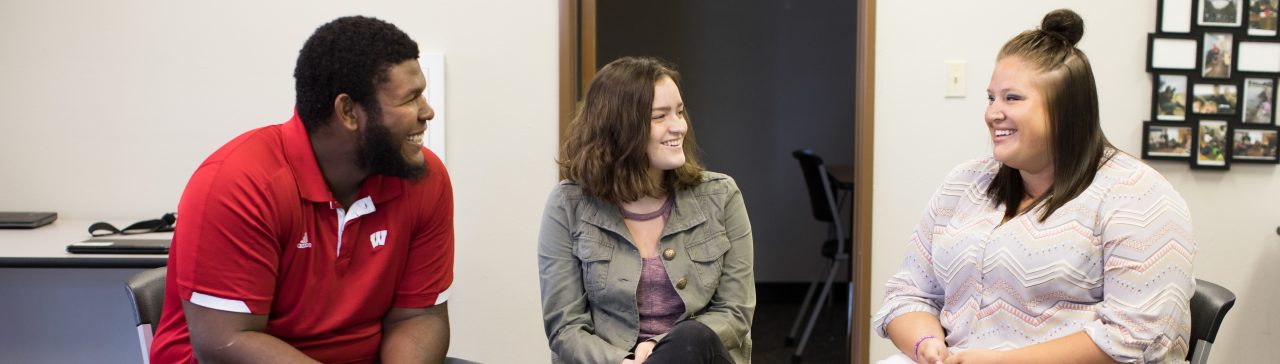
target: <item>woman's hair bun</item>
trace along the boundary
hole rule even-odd
[[[1078,14],[1071,10],[1067,9],[1059,9],[1046,14],[1040,27],[1041,31],[1058,36],[1066,40],[1069,44],[1073,46],[1078,43],[1083,36],[1084,30],[1084,21]]]

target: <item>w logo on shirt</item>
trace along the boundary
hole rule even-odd
[[[370,241],[373,249],[385,245],[386,238],[387,234],[387,230],[382,230],[374,233],[370,235]]]

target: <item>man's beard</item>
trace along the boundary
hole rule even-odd
[[[371,173],[414,180],[420,179],[426,172],[425,164],[416,166],[410,164],[401,152],[404,140],[394,140],[389,129],[382,125],[382,116],[379,110],[372,110],[358,141],[357,150],[357,161],[360,167],[365,169]]]

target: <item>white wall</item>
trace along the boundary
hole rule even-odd
[[[982,119],[985,106],[985,91],[999,46],[1018,32],[1038,26],[1043,15],[1054,8],[1071,7],[1085,18],[1086,34],[1079,45],[1090,57],[1098,84],[1104,132],[1117,147],[1136,155],[1140,153],[1141,122],[1150,118],[1151,79],[1145,71],[1146,34],[1155,29],[1156,1],[962,1],[877,1],[876,106],[872,280],[871,312],[878,310],[883,296],[883,283],[895,272],[904,255],[907,236],[924,211],[925,203],[945,175],[955,164],[991,153]],[[1213,362],[1273,362],[1280,353],[1276,327],[1280,322],[1273,305],[1280,300],[1275,284],[1280,277],[1280,238],[1275,231],[1280,222],[1280,166],[1235,164],[1228,172],[1191,171],[1184,162],[1151,162],[1182,194],[1191,209],[1198,249],[1195,272],[1198,278],[1216,282],[1234,291],[1239,299],[1220,330],[1212,355]],[[943,60],[968,60],[967,99],[944,99]],[[872,335],[872,359],[882,358],[896,351],[890,342]]]
[[[291,114],[294,94],[292,72],[298,49],[316,27],[341,15],[368,14],[397,24],[418,42],[423,52],[443,52],[446,56],[448,117],[447,162],[455,188],[457,250],[455,292],[450,302],[453,341],[450,354],[484,362],[546,362],[550,356],[541,328],[534,246],[543,202],[556,178],[553,160],[557,139],[557,3],[548,1],[228,1],[206,2],[140,1],[11,0],[0,2],[0,111],[0,210],[54,210],[63,218],[140,220],[175,210],[181,191],[196,165],[224,142],[248,129],[285,121]]]

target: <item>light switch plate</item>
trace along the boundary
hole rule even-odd
[[[950,98],[964,98],[966,86],[965,74],[966,62],[962,60],[949,60],[944,62],[946,69],[945,81],[946,87],[945,97]]]

